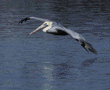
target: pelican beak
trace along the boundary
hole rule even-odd
[[[41,29],[43,29],[49,25],[45,25],[43,24],[40,26],[35,30],[30,33],[30,35],[34,34],[36,32]]]

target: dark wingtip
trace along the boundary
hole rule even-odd
[[[97,51],[92,47],[92,45],[85,41],[81,40],[79,41],[82,47],[87,51],[89,50],[90,51],[94,54],[97,55]]]
[[[97,55],[97,51],[93,48],[88,50],[90,51],[96,55]]]
[[[85,42],[85,47],[90,51],[96,55],[97,55],[97,51],[92,47],[92,45],[87,42]]]
[[[86,45],[85,47],[90,51],[96,55],[97,55],[97,51],[92,47],[92,45],[87,42],[86,43],[85,41]]]
[[[17,23],[23,23],[25,20],[25,22],[31,18],[27,17],[24,19],[23,19]]]

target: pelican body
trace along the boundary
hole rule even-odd
[[[33,19],[41,21],[45,22],[44,23],[36,29],[29,34],[31,35],[38,31],[39,30],[43,30],[43,32],[56,35],[69,35],[73,38],[80,43],[80,44],[85,50],[89,52],[90,51],[95,54],[97,54],[97,51],[93,48],[91,44],[87,42],[83,36],[70,29],[68,29],[61,25],[53,21],[47,20],[49,19],[44,19],[36,17],[28,17],[23,19],[18,23],[23,23],[23,22],[28,20]]]

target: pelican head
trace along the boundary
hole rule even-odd
[[[38,31],[39,30],[43,29],[43,32],[47,32],[47,30],[51,28],[52,22],[48,21],[45,22],[35,30],[30,33],[30,35],[31,35]]]

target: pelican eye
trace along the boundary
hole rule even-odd
[[[47,23],[44,23],[45,26],[48,26]]]

